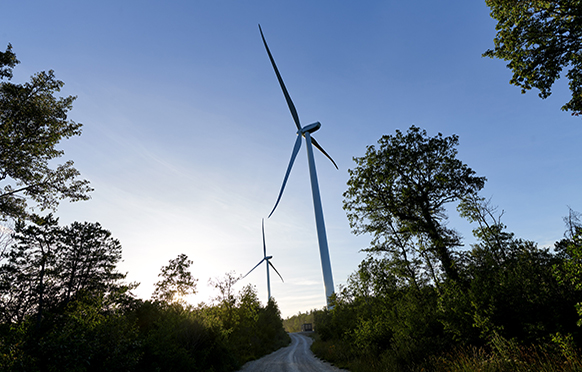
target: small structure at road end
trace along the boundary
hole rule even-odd
[[[312,323],[305,323],[301,325],[301,331],[304,332],[312,332],[313,330]]]

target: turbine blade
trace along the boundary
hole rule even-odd
[[[259,28],[264,45],[268,54],[270,60],[275,72],[284,95],[298,130],[302,129],[301,128],[299,118],[295,107],[292,101],[284,83],[282,78],[276,65],[273,57],[270,51],[260,25],[259,24]]]
[[[266,250],[265,236],[264,229],[264,217],[262,220],[262,229],[263,245],[264,255],[265,259],[267,257]]]
[[[269,260],[268,263],[279,276],[281,279],[283,283],[284,281],[281,275],[280,274],[274,266]]]
[[[245,278],[247,276],[255,269],[264,261],[265,261],[265,258],[263,258],[256,266],[251,269],[248,273],[244,275],[241,279]]]
[[[289,176],[291,170],[296,157],[299,151],[301,146],[302,136],[298,134],[294,147],[288,167],[286,172],[280,192],[274,207],[270,214],[269,214],[268,218],[272,215],[280,201],[282,195]]]
[[[336,168],[336,169],[340,170],[339,169],[337,165],[331,157],[327,153],[318,143],[315,139],[316,138],[311,137],[311,141],[313,145],[325,155],[333,164]]]

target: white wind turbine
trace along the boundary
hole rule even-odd
[[[268,300],[272,299],[271,298],[270,277],[269,266],[271,266],[279,276],[283,282],[284,282],[283,278],[274,266],[270,261],[270,260],[274,256],[267,256],[266,249],[265,237],[264,228],[264,218],[262,221],[262,228],[263,246],[264,258],[254,267],[246,274],[242,277],[244,278],[247,276],[256,268],[262,263],[266,260],[267,280],[268,296]]]
[[[321,124],[318,122],[302,127],[295,107],[285,86],[266,41],[261,28],[259,24],[259,28],[263,42],[276,75],[297,128],[297,137],[280,192],[274,207],[269,216],[270,217],[276,208],[281,198],[291,170],[296,157],[301,147],[302,138],[305,138],[307,151],[312,193],[314,206],[316,224],[322,268],[326,298],[328,309],[330,306],[330,299],[334,291],[334,286],[325,227],[322,207],[317,177],[312,145],[322,152],[334,165],[338,169],[337,165],[332,159],[311,135],[321,127]]]

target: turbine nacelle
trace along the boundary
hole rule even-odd
[[[319,122],[315,122],[300,129],[298,132],[299,133],[303,134],[307,132],[312,133],[320,129],[321,125],[321,123]]]

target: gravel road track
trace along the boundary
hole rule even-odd
[[[337,372],[344,371],[318,359],[314,355],[310,350],[310,346],[313,340],[311,338],[300,333],[289,333],[292,341],[290,345],[280,349],[260,359],[246,363],[239,372]]]

